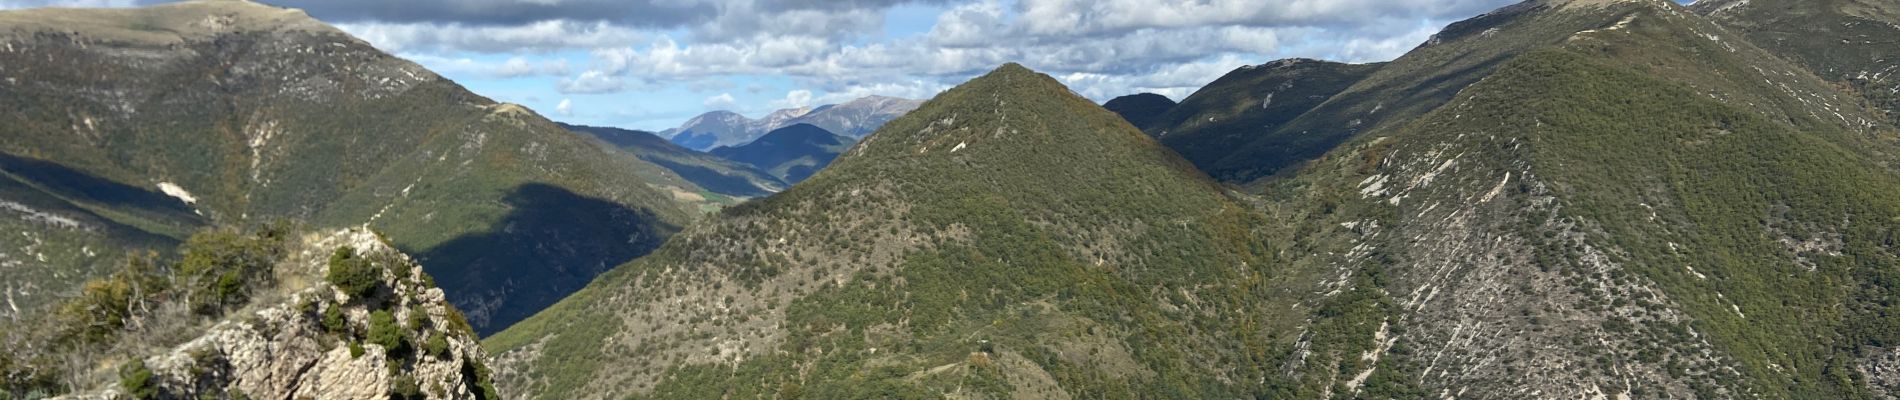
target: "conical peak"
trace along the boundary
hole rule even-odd
[[[1008,62],[991,71],[990,74],[1005,73],[1021,73],[1034,74],[1036,72],[1016,62]]]
[[[978,91],[1025,101],[1051,94],[1061,94],[1070,97],[1078,97],[1064,84],[1052,77],[1013,62],[1004,64],[983,75],[957,86],[953,91]]]
[[[1011,62],[1002,65],[986,74],[971,81],[971,83],[994,80],[1011,81],[1023,81],[1016,84],[1029,83],[1041,85],[1050,85],[1063,86],[1060,82],[1049,76],[1038,72],[1017,63]]]

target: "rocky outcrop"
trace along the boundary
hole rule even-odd
[[[367,231],[351,229],[316,241],[291,259],[294,265],[279,270],[310,272],[315,276],[330,276],[328,269],[339,259],[365,260],[381,278],[372,292],[354,297],[329,282],[317,283],[283,297],[281,303],[257,305],[253,311],[236,313],[208,329],[203,335],[142,361],[153,377],[148,382],[160,398],[356,399],[412,398],[451,399],[490,399],[484,355],[472,331],[419,266]],[[137,398],[123,382],[121,386],[86,398]]]
[[[1869,392],[1881,398],[1900,398],[1900,348],[1886,349],[1871,348],[1863,351],[1868,354],[1860,363],[1858,372],[1867,377],[1866,388]]]

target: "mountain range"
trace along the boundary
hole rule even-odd
[[[419,259],[480,331],[495,330],[551,304],[612,266],[644,254],[694,219],[710,200],[705,189],[669,170],[560,127],[522,106],[491,101],[408,61],[390,55],[298,11],[239,1],[194,1],[134,9],[38,9],[1,12],[0,108],[0,154],[4,154],[4,224],[26,234],[0,239],[9,272],[0,278],[13,310],[31,310],[72,292],[83,280],[110,272],[128,252],[168,251],[193,232],[209,226],[253,226],[292,219],[320,227],[370,226]]]
[[[1900,139],[1891,74],[1900,7],[1887,0],[1529,0],[1452,24],[1396,60],[1360,65],[1294,58],[1236,69],[1175,103],[1159,95],[1133,95],[1098,105],[1053,77],[1010,62],[924,101],[872,99],[755,119],[715,112],[663,133],[555,124],[520,106],[493,102],[294,11],[235,1],[196,1],[123,10],[47,9],[0,12],[0,226],[22,231],[0,239],[8,301],[23,304],[0,329],[0,397],[204,398],[705,399],[959,398],[982,399],[1288,398],[1886,399],[1900,397]]]
[[[1011,64],[950,90],[861,141],[824,172],[777,195],[735,207],[689,229],[653,255],[622,267],[554,308],[488,339],[485,346],[496,351],[504,395],[525,398],[616,398],[634,395],[668,398],[785,396],[788,391],[813,398],[913,397],[952,392],[1085,393],[1154,393],[1165,390],[1211,396],[1242,393],[1220,382],[1253,382],[1269,370],[1183,362],[1189,359],[1239,360],[1264,351],[1254,332],[1229,315],[1190,305],[1190,296],[1267,309],[1268,297],[1252,295],[1271,251],[1246,225],[1256,221],[1245,205],[1127,123],[1043,74]]]
[[[770,132],[797,124],[809,124],[833,133],[855,139],[868,135],[893,119],[916,108],[921,101],[880,96],[871,96],[840,104],[819,106],[815,108],[798,108],[778,110],[756,121],[731,111],[714,111],[695,117],[679,127],[659,132],[660,136],[669,138],[675,144],[698,151],[709,151],[718,147],[732,147],[749,143]]]
[[[484,342],[498,356],[505,393],[530,398],[816,396],[1123,397],[1412,398],[1475,393],[1494,397],[1719,398],[1880,398],[1896,393],[1892,295],[1900,180],[1889,167],[1894,137],[1876,102],[1758,46],[1703,12],[1663,0],[1532,0],[1452,25],[1415,50],[1389,63],[1352,65],[1292,59],[1237,71],[1169,110],[1142,135],[1118,115],[1074,98],[1056,82],[1012,64],[953,89],[860,142],[820,175],[777,196],[728,210],[551,309]],[[1185,166],[1190,160],[1232,187],[1213,184]]]

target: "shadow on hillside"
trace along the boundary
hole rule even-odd
[[[1407,118],[1417,118],[1453,100],[1460,91],[1480,80],[1508,60],[1506,56],[1494,56],[1473,64],[1417,82],[1406,81],[1388,82],[1360,91],[1336,95],[1318,107],[1290,121],[1288,127],[1327,127],[1323,129],[1281,132],[1277,131],[1250,140],[1241,149],[1201,169],[1220,180],[1234,182],[1246,182],[1282,173],[1284,168],[1296,168],[1301,164],[1324,156],[1369,128],[1384,128],[1380,125],[1397,114]],[[1383,105],[1389,102],[1402,107],[1371,115],[1349,112],[1343,108],[1374,103]],[[1395,100],[1380,100],[1389,96],[1402,96]]]
[[[76,202],[94,204],[124,211],[136,210],[145,216],[161,219],[170,224],[184,226],[195,226],[204,222],[189,205],[178,199],[153,190],[127,185],[77,170],[55,162],[22,157],[0,152],[0,169],[23,182],[29,182],[48,193]]]
[[[518,187],[504,199],[514,210],[489,232],[465,236],[423,251],[406,251],[415,255],[454,305],[466,313],[479,334],[486,336],[526,318],[584,287],[600,274],[652,251],[681,227],[666,224],[648,209],[631,209],[614,202],[583,196],[552,185],[531,184]]]
[[[773,194],[746,178],[738,175],[731,175],[709,168],[673,162],[655,157],[646,160],[670,170],[678,174],[684,179],[709,191],[724,195],[740,197],[758,197]]]

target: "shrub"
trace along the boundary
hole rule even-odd
[[[381,271],[367,260],[356,256],[353,248],[347,246],[337,249],[329,261],[329,270],[326,277],[331,284],[353,298],[360,298],[367,297],[375,292],[381,283]]]
[[[425,352],[434,357],[446,359],[449,355],[450,348],[445,334],[437,333],[430,336],[424,346]]]
[[[333,334],[343,334],[348,332],[348,322],[341,305],[331,305],[323,311],[322,324],[326,331]]]
[[[122,366],[119,371],[120,387],[129,395],[137,399],[154,399],[158,397],[158,389],[154,380],[154,374],[142,360],[134,360]]]
[[[399,376],[395,378],[390,390],[389,397],[392,400],[419,400],[428,398],[422,392],[421,388],[415,381],[414,377],[410,376]]]
[[[408,345],[404,327],[398,324],[393,314],[386,310],[378,310],[371,314],[369,333],[366,338],[367,342],[383,346],[392,360],[407,354],[412,350]]]
[[[271,277],[270,271],[281,254],[278,236],[265,231],[256,235],[244,235],[233,231],[215,230],[196,234],[189,238],[183,249],[184,253],[176,268],[178,275],[185,279],[191,294],[193,311],[206,315],[219,315],[225,310],[249,301],[255,289]]]

